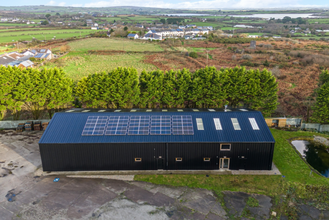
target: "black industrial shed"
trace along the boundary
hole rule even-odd
[[[64,112],[56,113],[50,123],[39,142],[40,152],[44,171],[73,171],[108,170],[216,170],[220,169],[271,170],[275,141],[260,112],[246,109],[128,109],[116,110],[75,109]]]

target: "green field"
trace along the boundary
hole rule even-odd
[[[318,24],[329,24],[329,18],[322,18],[324,19],[320,18],[318,19],[308,19],[308,22],[311,24],[315,24],[313,23],[318,22]]]
[[[14,27],[19,26],[32,26],[37,24],[29,24],[29,25],[25,23],[26,24],[16,23],[4,23],[0,22],[0,27],[3,26],[10,26]]]
[[[137,69],[140,74],[144,69],[147,71],[156,70],[157,68],[152,65],[143,63],[144,55],[142,54],[129,54],[107,55],[95,55],[85,54],[82,52],[71,52],[66,56],[62,57],[57,63],[48,63],[44,66],[49,67],[56,67],[59,63],[63,63],[59,66],[61,66],[70,78],[77,82],[81,78],[97,72],[99,73],[104,71],[107,72],[121,66],[122,67],[133,67]]]
[[[132,40],[121,38],[110,38],[106,39],[102,38],[89,38],[91,39],[87,39],[76,41],[75,41],[69,44],[71,46],[71,50],[74,51],[86,52],[89,50],[114,50],[135,51],[163,51],[163,49],[157,44],[146,41],[140,40]]]
[[[233,30],[241,29],[243,28],[238,28],[228,27],[224,27],[220,29],[223,30],[232,30],[235,29]]]
[[[56,30],[51,30],[29,31],[22,31],[6,32],[4,31],[0,32],[0,43],[7,43],[20,40],[20,41],[31,40],[34,38],[40,40],[51,40],[55,35],[56,39],[64,39],[76,36],[76,37],[80,37],[80,32],[82,37],[91,34],[98,30],[94,30],[86,29],[81,30],[77,29],[60,29]]]

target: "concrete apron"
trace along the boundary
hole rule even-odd
[[[117,179],[129,181],[132,181],[134,175],[168,175],[172,174],[189,175],[281,175],[281,173],[273,163],[272,170],[228,170],[224,169],[220,170],[126,170],[104,171],[67,171],[47,172],[43,172],[42,169],[38,169],[35,173],[35,176],[65,176],[75,178],[90,178],[113,179]]]

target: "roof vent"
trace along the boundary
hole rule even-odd
[[[169,110],[165,109],[162,109],[162,112],[167,112]]]
[[[208,109],[208,111],[215,112],[215,109]]]
[[[238,109],[241,111],[249,111],[246,109]]]
[[[131,109],[130,112],[136,112],[136,109]]]
[[[147,109],[146,112],[152,112],[152,109]]]
[[[183,109],[177,109],[178,112],[183,112]]]
[[[113,112],[121,112],[121,110],[116,110]]]
[[[69,111],[65,111],[68,112],[72,112],[76,110],[67,110]]]
[[[97,112],[105,112],[107,110],[100,110]]]
[[[81,112],[89,112],[91,110],[84,110]]]

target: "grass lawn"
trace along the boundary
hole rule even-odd
[[[280,171],[285,177],[277,176],[262,176],[242,175],[238,176],[230,175],[210,175],[207,177],[204,175],[139,175],[135,176],[135,180],[140,181],[145,181],[157,184],[171,185],[176,186],[186,186],[196,188],[201,188],[213,190],[218,194],[225,190],[264,194],[271,196],[275,196],[285,192],[289,186],[294,186],[298,194],[303,197],[312,197],[316,195],[306,190],[306,184],[322,186],[329,186],[329,179],[318,175],[314,173],[310,177],[310,169],[299,156],[289,143],[288,139],[302,137],[312,137],[315,133],[301,131],[297,132],[282,131],[274,129],[270,129],[276,141],[273,161]],[[325,196],[329,197],[327,191]]]
[[[62,63],[62,67],[69,77],[76,81],[84,77],[97,72],[109,71],[121,66],[122,67],[133,67],[137,69],[140,74],[144,69],[147,71],[156,70],[157,68],[152,65],[143,63],[144,55],[142,54],[131,54],[107,55],[94,55],[86,54],[79,52],[71,52],[66,56],[62,57],[58,62]],[[58,64],[52,63],[47,63],[46,68],[59,66]]]
[[[202,52],[206,53],[205,50],[214,50],[218,48],[203,48],[189,47],[185,48],[189,51],[187,52]]]
[[[91,39],[86,39],[78,41],[75,41],[69,44],[71,46],[71,50],[74,51],[86,52],[89,50],[114,50],[135,51],[163,51],[163,50],[158,44],[151,42],[140,40],[131,40],[124,38],[89,38]]]
[[[228,27],[224,27],[220,29],[223,30],[232,30],[235,29],[233,30],[241,29],[243,28],[238,28]]]
[[[12,40],[31,40],[34,38],[33,37],[39,40],[49,40],[56,36],[56,39],[64,39],[76,36],[76,37],[80,37],[80,32],[82,37],[83,36],[88,35],[92,33],[93,33],[98,30],[82,29],[84,30],[73,29],[69,29],[63,30],[65,29],[61,29],[59,30],[44,30],[30,31],[26,30],[26,31],[5,32],[4,31],[0,32],[0,43],[12,42]]]

